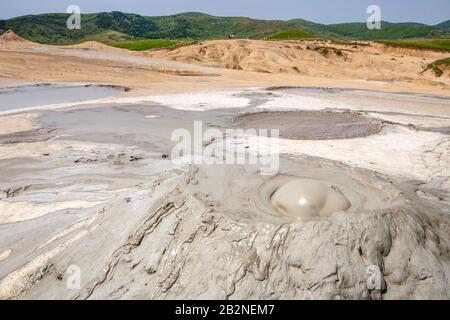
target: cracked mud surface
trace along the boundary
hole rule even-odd
[[[35,139],[30,140],[28,131],[0,136],[0,299],[38,298],[88,299],[420,299],[448,298],[450,291],[450,222],[449,137],[443,132],[431,132],[420,128],[450,128],[448,101],[429,97],[416,101],[410,97],[394,96],[380,104],[378,93],[335,92],[288,94],[276,90],[270,95],[264,90],[214,94],[155,96],[145,103],[115,103],[41,111],[36,120]],[[282,104],[288,113],[277,111],[281,119],[295,122],[289,114],[314,110],[314,122],[327,112],[354,112],[358,115],[339,119],[354,133],[354,125],[363,127],[364,135],[334,137],[336,123],[326,118],[319,130],[332,139],[306,141],[281,138],[280,171],[274,176],[263,176],[258,165],[191,165],[175,163],[168,156],[175,142],[170,141],[170,133],[177,128],[193,129],[193,120],[204,120],[204,127],[224,129],[235,126],[235,115],[269,113]],[[270,201],[275,191],[294,179],[319,181],[338,188],[351,205],[326,214],[306,219],[280,214]],[[367,283],[369,266],[377,266],[382,272],[382,289],[370,290]],[[71,274],[66,271],[75,265],[81,272],[81,289],[67,289]],[[243,153],[254,151],[256,137],[242,136]],[[367,136],[367,121],[383,127]],[[297,133],[317,134],[300,126]],[[270,124],[270,117],[264,117],[264,125]],[[330,94],[337,103],[330,104]]]

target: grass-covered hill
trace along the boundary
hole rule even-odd
[[[303,39],[314,38],[315,36],[302,30],[298,29],[289,29],[287,30],[281,31],[267,37],[266,39],[269,40],[294,40]]]
[[[439,51],[450,52],[450,39],[404,39],[402,40],[385,40],[380,42],[390,46],[417,49],[421,49]]]
[[[367,30],[365,23],[352,23],[325,25],[299,19],[285,21],[277,20],[259,20],[242,17],[217,17],[200,13],[185,13],[169,16],[149,17],[119,12],[111,12],[109,13],[82,14],[82,30],[68,30],[66,26],[67,14],[51,14],[29,15],[0,21],[0,33],[10,29],[26,39],[43,43],[56,44],[67,44],[90,40],[96,40],[110,42],[151,39],[217,39],[226,38],[231,34],[238,38],[262,39],[281,32],[291,32],[295,30],[318,37],[343,39],[348,38],[364,40],[380,40],[418,38],[438,38],[450,36],[450,20],[434,26],[412,23],[402,23],[398,24],[383,22],[381,30]]]
[[[448,32],[450,32],[450,20],[448,20],[446,21],[441,23],[435,26],[439,29],[444,30]]]

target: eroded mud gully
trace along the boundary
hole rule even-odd
[[[364,99],[377,106],[378,93],[360,93],[324,92],[313,97],[303,94],[255,90],[212,94],[153,96],[140,103],[108,103],[41,111],[33,117],[35,128],[0,136],[0,298],[121,299],[353,299],[448,298],[450,290],[450,222],[449,139],[445,133],[420,130],[407,125],[412,118],[413,125],[439,128],[450,126],[445,117],[447,102],[426,97],[421,109],[414,108],[409,97],[394,97],[375,111],[358,105]],[[193,121],[202,120],[205,128],[277,128],[287,121],[280,145],[279,171],[273,175],[262,175],[260,164],[191,164],[172,161],[170,152],[176,142],[170,140],[171,133],[178,128],[193,130]],[[265,145],[268,139],[243,134],[232,142],[243,153],[259,152],[256,141]],[[402,113],[390,114],[401,100],[419,114],[412,117]],[[379,269],[378,285],[373,289],[366,282]],[[333,111],[328,107],[330,94],[337,94]],[[222,139],[213,139],[203,145],[219,144]],[[79,284],[72,277],[78,270]],[[288,110],[278,110],[281,102]]]

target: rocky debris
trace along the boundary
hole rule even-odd
[[[6,198],[12,198],[27,190],[31,187],[31,185],[27,185],[27,186],[16,187],[12,187],[5,190],[3,190],[0,192],[4,194]],[[1,200],[1,196],[0,198]]]
[[[86,157],[81,157],[75,160],[73,163],[78,164],[104,163],[111,162],[115,165],[123,165],[127,162],[137,162],[144,159],[144,157],[143,156],[133,155],[128,155],[125,153],[121,153],[117,154],[109,155],[105,157],[98,155],[100,156]]]
[[[143,158],[142,156],[138,156],[132,155],[131,157],[130,155],[130,160],[129,160],[130,162],[139,161],[143,159]]]

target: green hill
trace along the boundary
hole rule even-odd
[[[365,40],[390,39],[396,39],[413,38],[426,37],[430,35],[433,29],[433,27],[420,24],[415,24],[401,23],[395,24],[386,22],[382,22],[381,29],[377,30],[377,29],[372,30],[368,29],[365,23],[352,23],[329,25],[329,29],[345,37],[350,38]]]
[[[385,40],[380,42],[390,46],[399,47],[403,47],[417,49],[423,49],[439,51],[450,52],[450,39],[411,39],[409,40]]]
[[[269,36],[265,39],[270,40],[296,40],[301,39],[314,38],[315,36],[302,30],[298,29],[287,29],[289,30],[282,31]]]
[[[450,32],[450,20],[448,20],[446,21],[441,23],[435,26],[435,28],[443,30]]]
[[[262,39],[281,32],[277,37],[289,36],[293,29],[300,30],[307,34],[325,38],[338,39],[382,40],[431,37],[438,38],[448,36],[447,30],[449,21],[433,26],[411,23],[404,23],[398,24],[383,22],[381,30],[367,30],[365,23],[351,23],[328,25],[320,24],[300,19],[295,19],[286,21],[276,20],[260,20],[243,17],[218,17],[200,13],[185,13],[169,16],[149,17],[119,12],[82,14],[82,30],[68,30],[66,26],[67,14],[51,14],[29,15],[0,21],[0,33],[10,29],[26,39],[43,43],[56,44],[69,44],[97,38],[101,41],[117,41],[155,39],[191,39],[195,40],[206,39],[225,39],[231,34],[238,38]]]

